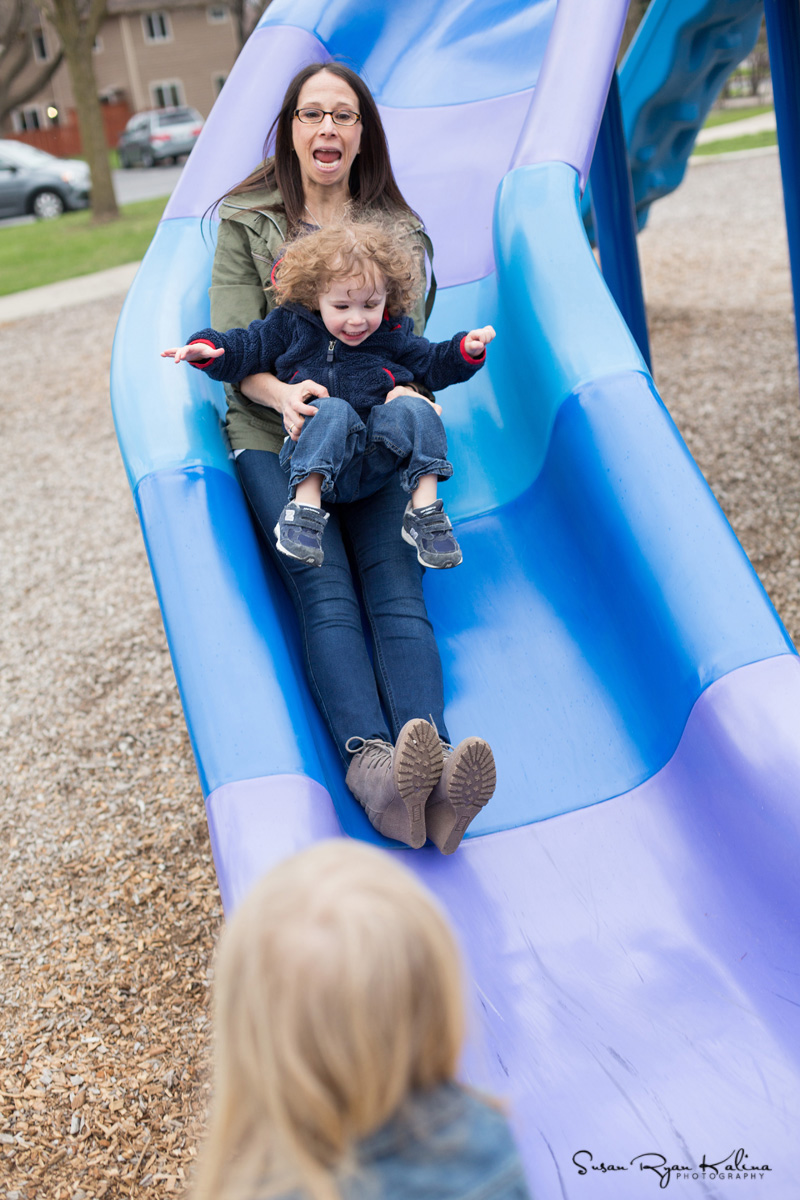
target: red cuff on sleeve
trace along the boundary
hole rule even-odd
[[[214,360],[209,357],[202,361],[198,362],[193,361],[189,364],[198,369],[204,369]],[[205,344],[213,349],[217,348],[214,343],[207,339],[201,338],[203,339],[197,339],[190,343],[190,345],[200,345]]]
[[[474,357],[467,353],[465,347],[466,335],[461,339],[460,346],[460,351],[464,359],[470,364],[476,366],[482,365],[485,361],[486,357],[486,353],[485,346],[480,357]]]

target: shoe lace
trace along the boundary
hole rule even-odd
[[[439,733],[438,728],[432,714],[429,714],[428,720],[436,732],[443,750],[443,753],[451,755],[454,749],[453,745],[445,740]]]
[[[386,760],[391,761],[394,752],[392,744],[381,738],[363,738],[359,736],[353,736],[346,741],[345,747],[349,754],[363,754],[376,763]],[[358,743],[353,745],[350,743]]]

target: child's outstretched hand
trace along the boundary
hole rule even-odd
[[[496,336],[495,329],[491,326],[486,326],[480,329],[472,330],[467,333],[464,339],[464,347],[467,354],[474,358],[479,358],[483,355],[485,348]]]
[[[225,352],[223,348],[215,348],[205,343],[194,343],[178,348],[170,348],[161,352],[161,357],[173,358],[176,364],[184,360],[191,362],[201,361],[222,356]]]

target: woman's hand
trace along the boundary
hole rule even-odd
[[[176,364],[182,361],[195,362],[204,361],[222,356],[225,352],[223,348],[215,348],[207,343],[192,343],[179,348],[170,348],[161,352],[161,357],[173,358]]]
[[[270,373],[265,372],[245,377],[239,384],[239,388],[248,399],[280,413],[287,433],[293,441],[297,441],[306,418],[315,415],[317,409],[305,403],[307,397],[323,398],[329,395],[327,388],[310,379],[296,384],[285,384]]]
[[[309,397],[320,398],[329,396],[327,388],[311,380],[306,380],[300,383],[285,385],[286,391],[283,398],[280,409],[285,429],[293,442],[297,442],[306,419],[316,415],[317,409],[305,402]]]
[[[487,326],[480,329],[472,330],[467,333],[464,339],[464,348],[467,354],[474,358],[481,358],[485,352],[485,348],[496,336],[495,329],[491,326]]]
[[[442,413],[442,407],[437,403],[428,399],[415,389],[401,385],[398,385],[388,393],[385,402],[388,403],[399,396],[408,395],[424,400],[430,404],[440,416]]]

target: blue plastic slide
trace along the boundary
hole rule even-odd
[[[446,496],[465,555],[462,567],[426,578],[426,595],[444,661],[449,729],[456,739],[477,731],[491,740],[498,762],[498,791],[452,859],[382,841],[441,897],[461,938],[476,1017],[463,1067],[465,1079],[507,1098],[536,1197],[641,1199],[668,1185],[679,1195],[794,1200],[800,1097],[800,952],[797,927],[800,830],[800,664],[782,625],[660,399],[597,268],[583,229],[580,201],[624,21],[625,1],[407,0],[403,5],[346,0],[274,0],[226,82],[124,306],[113,353],[112,390],[117,429],[148,551],[206,802],[220,888],[228,911],[269,864],[321,837],[351,836],[381,842],[344,786],[342,767],[306,688],[291,607],[258,544],[221,429],[222,388],[158,356],[206,323],[215,226],[202,213],[260,160],[265,134],[291,76],[306,62],[342,56],[362,73],[380,104],[400,185],[432,232],[440,289],[429,331],[434,338],[490,321],[498,330],[486,371],[443,397],[455,475]]]
[[[653,0],[620,67],[620,91],[636,208],[642,226],[653,201],[675,189],[682,181],[695,140],[726,80],[736,66],[750,53],[756,43],[764,11],[763,0]]]
[[[676,189],[682,181],[698,135],[729,74],[754,49],[764,12],[762,0],[652,0],[620,67],[619,72],[620,97],[638,228],[644,228],[652,203]],[[581,205],[588,234],[593,237],[591,177]]]

